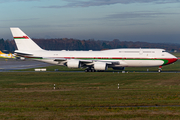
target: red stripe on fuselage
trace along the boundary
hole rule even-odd
[[[164,59],[169,61],[167,62],[169,63],[164,64],[167,65],[175,62],[179,59],[177,58],[173,58],[169,59]]]

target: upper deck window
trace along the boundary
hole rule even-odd
[[[139,51],[119,51],[119,53],[139,53]]]
[[[143,51],[143,53],[156,53],[153,51]]]
[[[143,51],[143,53],[152,53],[152,51]]]

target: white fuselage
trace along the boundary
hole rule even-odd
[[[59,62],[53,60],[58,58],[60,59],[64,58],[67,59],[86,60],[93,60],[93,62],[113,62],[111,61],[118,63],[113,65],[115,67],[147,67],[160,66],[164,65],[169,64],[177,60],[177,58],[171,54],[167,52],[163,49],[110,49],[112,50],[96,51],[52,51],[45,51],[47,50],[39,51],[26,51],[27,53],[32,54],[34,55],[30,57],[41,57],[44,59],[36,59],[38,60],[46,62],[53,64],[58,64]]]

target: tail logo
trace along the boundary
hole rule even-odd
[[[29,39],[29,37],[28,36],[25,36],[21,37],[14,37],[14,39]]]

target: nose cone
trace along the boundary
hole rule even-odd
[[[177,61],[178,59],[178,58],[174,56],[175,57],[166,59],[168,61],[164,64],[166,65],[171,64]]]

